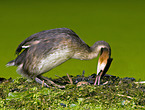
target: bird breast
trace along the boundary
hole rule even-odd
[[[43,73],[48,71],[64,62],[71,58],[72,54],[72,53],[69,48],[64,48],[66,49],[58,49],[49,54],[44,58],[43,57],[38,65],[39,73]]]

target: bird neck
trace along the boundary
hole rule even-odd
[[[90,46],[91,51],[89,55],[88,54],[89,59],[92,59],[97,57],[100,52],[100,56],[103,52],[104,51],[106,51],[108,55],[106,56],[110,56],[111,54],[111,49],[109,48],[105,45],[97,45],[97,47],[95,43],[91,48]]]
[[[93,47],[89,48],[91,49],[91,51],[88,55],[88,59],[91,59],[96,58],[101,51],[101,48],[94,49]]]
[[[100,52],[100,56],[101,54],[104,50],[105,48],[105,51],[108,51],[108,55],[110,58],[111,53],[111,49],[108,43],[104,41],[99,41],[97,42],[92,46],[91,47],[87,46],[85,48],[81,48],[81,51],[79,48],[79,51],[77,50],[72,57],[73,58],[83,60],[89,60],[97,57]]]

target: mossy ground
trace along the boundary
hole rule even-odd
[[[88,77],[80,76],[69,76],[71,77],[74,84],[69,84],[69,80],[67,76],[62,77],[57,79],[52,79],[55,83],[60,84],[65,84],[67,88],[63,89],[55,88],[50,88],[42,87],[42,85],[36,83],[32,81],[33,82],[28,82],[26,79],[22,78],[13,79],[5,81],[0,84],[0,108],[5,110],[10,109],[21,109],[25,110],[38,109],[60,109],[58,110],[65,109],[84,110],[105,109],[145,109],[145,84],[135,83],[137,81],[133,78],[122,78],[111,76],[104,76],[101,81],[101,85],[99,87],[98,85],[94,86],[93,83],[94,79],[94,75]],[[81,81],[86,81],[90,83],[91,84],[85,85],[77,86],[76,82],[80,82]],[[104,82],[109,81],[106,83]]]

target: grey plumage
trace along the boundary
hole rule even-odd
[[[33,79],[35,78],[37,82],[39,81],[41,81],[37,78],[44,79],[44,77],[40,77],[40,75],[50,70],[64,62],[71,58],[79,59],[84,60],[88,60],[94,58],[98,56],[99,52],[101,52],[101,48],[106,48],[108,52],[108,55],[110,58],[111,54],[111,49],[108,43],[104,41],[99,41],[95,43],[92,47],[90,47],[73,31],[67,28],[56,28],[58,29],[53,29],[40,32],[30,36],[20,43],[16,50],[17,57],[16,58],[16,59],[11,61],[7,63],[7,66],[18,66],[17,72],[28,78]]]

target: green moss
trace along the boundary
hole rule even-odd
[[[0,108],[7,109],[30,109],[28,110],[35,109],[60,109],[58,110],[65,109],[74,109],[74,110],[78,109],[82,110],[87,109],[91,110],[98,109],[145,109],[145,85],[143,84],[135,83],[135,80],[129,79],[124,79],[116,77],[103,77],[102,82],[102,85],[98,86],[94,86],[93,84],[87,85],[78,86],[74,84],[75,85],[73,85],[66,83],[66,88],[64,89],[52,88],[46,88],[32,81],[33,82],[29,82],[25,79],[21,78],[13,79],[15,80],[7,82],[3,82],[0,86]],[[53,79],[56,83],[62,81],[60,79]],[[75,82],[78,77],[73,77],[72,75],[72,80]],[[103,86],[103,83],[107,81],[109,82]],[[67,77],[65,77],[66,82],[68,82]],[[88,80],[88,77],[82,79],[87,80]],[[63,82],[64,85],[64,80]]]

